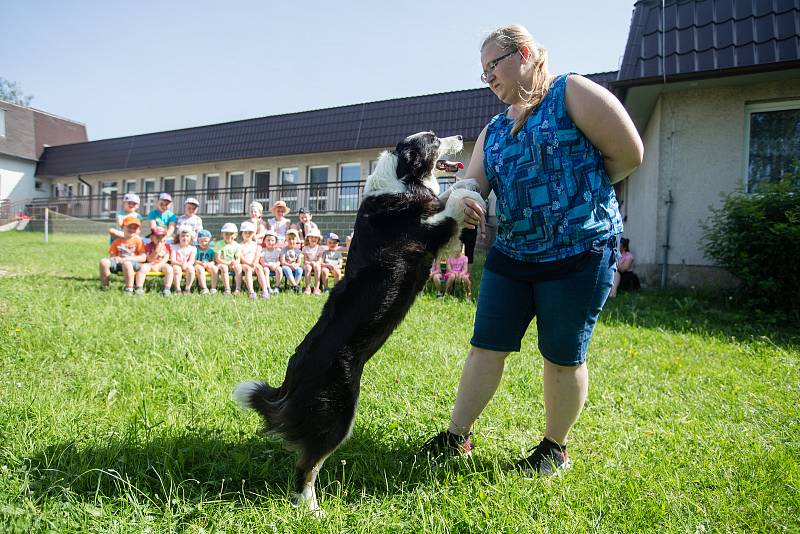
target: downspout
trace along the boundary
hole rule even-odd
[[[77,177],[79,182],[87,186],[89,190],[89,196],[90,200],[89,201],[88,218],[92,218],[92,203],[93,189],[92,185],[87,182],[79,175]]]
[[[665,289],[667,286],[668,257],[670,235],[671,207],[673,203],[671,192],[671,190],[668,190],[668,198],[665,203],[667,207],[666,216],[665,241],[663,247],[663,255],[661,277],[661,289]]]

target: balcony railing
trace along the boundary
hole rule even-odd
[[[300,208],[307,208],[313,213],[345,213],[357,211],[363,198],[364,181],[315,184],[285,184],[265,188],[247,187],[237,188],[184,190],[171,192],[173,200],[173,212],[182,213],[185,200],[194,196],[200,203],[199,215],[247,215],[251,201],[260,201],[266,212],[277,200],[283,200],[294,213]],[[25,206],[25,212],[34,218],[40,218],[46,208],[69,216],[87,218],[111,218],[121,207],[123,192],[113,191],[105,193],[81,196],[62,196],[30,200]],[[159,192],[138,193],[140,200],[139,212],[145,215],[157,205]],[[455,181],[453,177],[439,179],[443,191]]]

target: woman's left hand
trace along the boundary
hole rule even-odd
[[[483,205],[479,204],[476,200],[466,197],[462,200],[464,207],[464,219],[465,227],[472,229],[479,227],[481,240],[485,238],[485,223],[486,211]]]

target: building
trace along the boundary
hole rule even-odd
[[[46,198],[63,192],[51,186],[50,181],[35,176],[36,165],[46,147],[64,144],[83,142],[87,140],[86,129],[83,124],[66,119],[35,109],[0,100],[0,200],[4,203],[5,211],[12,211],[11,206],[20,206],[34,198]]]
[[[706,286],[727,285],[734,281],[704,256],[701,243],[702,223],[710,214],[709,206],[719,205],[722,194],[741,189],[750,192],[759,181],[777,178],[784,172],[799,172],[800,149],[800,0],[639,0],[635,5],[628,40],[619,74],[611,86],[626,107],[642,135],[645,146],[644,164],[621,185],[626,236],[630,238],[638,272],[649,285]]]

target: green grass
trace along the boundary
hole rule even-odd
[[[327,517],[317,520],[287,504],[294,457],[260,435],[257,415],[240,411],[229,398],[235,382],[253,377],[280,383],[287,359],[318,315],[325,298],[283,295],[266,302],[219,296],[125,298],[120,291],[98,292],[97,263],[107,245],[103,239],[58,235],[46,246],[40,233],[0,233],[0,268],[14,274],[0,277],[0,531],[303,532],[621,532],[800,531],[800,419],[799,326],[778,317],[745,313],[721,296],[646,291],[609,301],[590,347],[591,395],[569,443],[574,468],[559,480],[525,480],[507,471],[508,466],[539,439],[543,428],[541,365],[533,327],[523,342],[523,352],[510,357],[500,390],[476,425],[477,449],[471,462],[438,466],[413,456],[422,442],[447,423],[470,337],[474,306],[468,302],[422,295],[406,320],[365,369],[359,412],[352,438],[326,462],[317,486]]]

